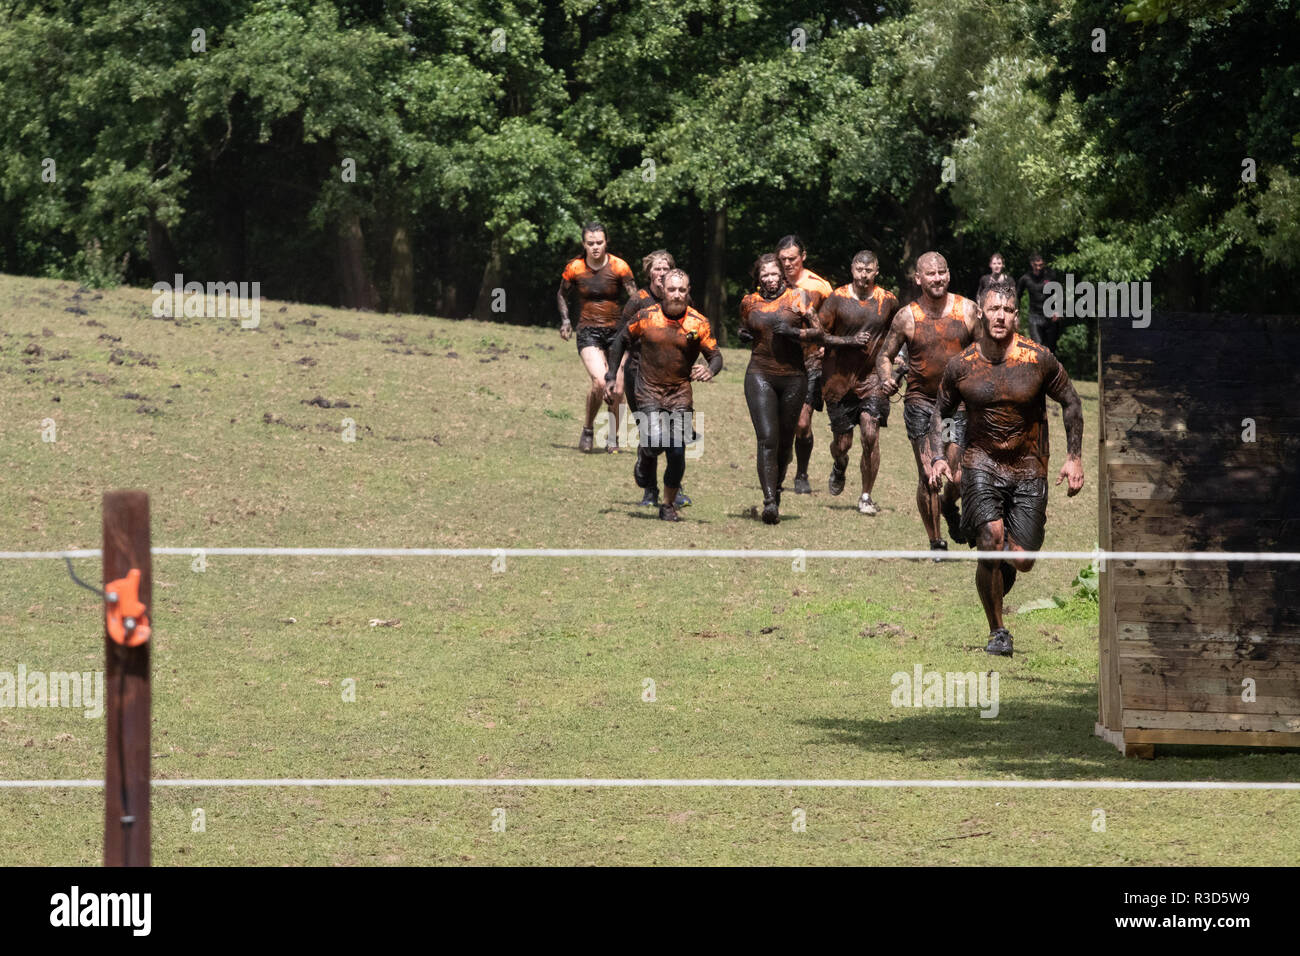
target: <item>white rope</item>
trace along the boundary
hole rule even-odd
[[[1039,551],[1035,552],[895,550],[713,549],[696,548],[674,549],[440,548],[232,547],[154,547],[151,554],[162,556],[274,556],[297,557],[432,557],[519,558],[532,557],[579,558],[700,558],[793,560],[798,559],[882,560],[889,559],[958,561],[1031,558],[1035,560],[1108,561],[1274,562],[1281,563],[1300,562],[1300,552],[1142,551]],[[0,559],[34,559],[97,558],[103,554],[98,548],[64,551],[0,551]]]
[[[740,779],[538,778],[534,779],[454,778],[326,778],[322,779],[156,779],[150,782],[156,787],[190,788],[263,787],[339,787],[525,788],[840,788],[863,789],[1032,789],[1055,790],[1286,791],[1300,791],[1300,782],[1154,781],[1086,780],[834,779]],[[0,780],[0,789],[75,788],[103,788],[103,780]]]

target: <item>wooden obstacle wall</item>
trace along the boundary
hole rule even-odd
[[[1134,328],[1131,319],[1100,320],[1101,473],[1099,477],[1101,547],[1108,551],[1197,551],[1300,552],[1300,317],[1153,313],[1148,328]],[[1213,744],[1300,747],[1300,564],[1274,562],[1108,561],[1102,569],[1100,591],[1100,712],[1097,733],[1127,752],[1151,757],[1154,744]],[[1247,699],[1247,678],[1254,681],[1254,701]]]

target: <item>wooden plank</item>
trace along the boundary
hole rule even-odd
[[[1158,634],[1155,639],[1139,640],[1121,640],[1116,642],[1118,658],[1123,661],[1151,660],[1173,662],[1184,660],[1280,662],[1300,662],[1300,638],[1287,642],[1274,641],[1253,643],[1247,642],[1161,638]]]
[[[1138,606],[1153,605],[1177,605],[1189,607],[1200,607],[1209,604],[1255,606],[1265,610],[1270,599],[1292,605],[1285,609],[1294,617],[1300,604],[1300,590],[1289,586],[1289,582],[1280,580],[1273,584],[1259,584],[1249,587],[1238,584],[1203,585],[1198,587],[1177,586],[1173,584],[1154,585],[1143,580],[1137,584],[1130,584],[1126,583],[1113,589],[1118,605]]]
[[[1135,669],[1131,660],[1121,661],[1122,702],[1126,709],[1183,712],[1243,713],[1300,716],[1300,664],[1288,661],[1289,672],[1266,667],[1279,662],[1236,662],[1184,661],[1189,669],[1165,670],[1169,662],[1146,658],[1147,666]],[[1253,680],[1254,700],[1242,699],[1247,685],[1245,678]]]
[[[1243,452],[1268,441],[1285,444],[1300,435],[1300,419],[1292,414],[1293,410],[1280,407],[1261,407],[1256,404],[1243,404],[1235,408],[1199,402],[1184,396],[1163,407],[1133,403],[1121,408],[1108,407],[1105,429],[1099,433],[1108,437],[1118,433],[1164,433],[1167,437],[1184,436],[1191,439],[1201,436],[1238,442]],[[1254,420],[1255,441],[1245,441],[1246,419]]]
[[[1162,535],[1173,526],[1186,533],[1198,532],[1207,538],[1225,540],[1237,536],[1250,536],[1259,539],[1260,550],[1270,550],[1262,545],[1276,543],[1281,539],[1285,520],[1268,514],[1265,506],[1248,514],[1242,512],[1248,505],[1240,504],[1225,506],[1206,503],[1203,511],[1189,505],[1183,514],[1158,514],[1154,515],[1127,513],[1118,508],[1112,510],[1111,519],[1112,530],[1117,534]]]
[[[1283,590],[1300,592],[1300,567],[1274,564],[1251,564],[1239,563],[1242,570],[1231,571],[1219,564],[1199,565],[1185,561],[1186,567],[1177,569],[1170,568],[1152,569],[1149,563],[1123,562],[1129,567],[1117,568],[1118,562],[1109,562],[1112,570],[1125,587],[1209,589],[1254,590]]]
[[[1216,731],[1203,731],[1160,729],[1125,729],[1124,736],[1126,743],[1203,745],[1220,746],[1263,746],[1300,748],[1300,734],[1280,732]]]
[[[1121,615],[1118,625],[1119,642],[1167,639],[1172,641],[1183,640],[1193,641],[1247,643],[1254,645],[1277,644],[1294,644],[1300,637],[1300,627],[1290,625],[1274,628],[1265,627],[1249,622],[1233,622],[1229,624],[1211,624],[1197,621],[1185,622],[1148,621],[1130,613],[1128,617]]]
[[[1103,465],[1112,484],[1127,482],[1167,482],[1182,485],[1181,471],[1174,469],[1164,460],[1154,459],[1148,462],[1140,461],[1128,461],[1121,459],[1118,447],[1106,449],[1107,453],[1102,459]]]
[[[1124,713],[1124,724],[1126,740],[1130,728],[1180,730],[1300,733],[1300,715],[1271,715],[1267,714],[1170,712],[1125,708]]]
[[[1237,576],[1244,574],[1266,573],[1272,575],[1300,575],[1300,567],[1293,562],[1213,560],[1204,561],[1178,560],[1133,560],[1112,558],[1107,563],[1117,576],[1134,575],[1124,580],[1133,580],[1139,578],[1143,572],[1199,571],[1225,573],[1235,580]]]
[[[1227,606],[1210,601],[1194,605],[1143,603],[1138,604],[1116,600],[1116,613],[1123,620],[1139,620],[1145,623],[1190,624],[1205,626],[1237,626],[1267,628],[1271,630],[1300,628],[1300,608],[1261,607],[1252,611],[1251,607]]]
[[[1275,696],[1294,696],[1300,699],[1300,662],[1288,661],[1188,658],[1167,660],[1151,657],[1123,657],[1120,662],[1121,675],[1126,686],[1155,687],[1172,685],[1197,692],[1241,695],[1245,678],[1254,680],[1257,693]],[[1295,712],[1300,715],[1300,707]]]
[[[119,645],[110,638],[105,625],[106,691],[105,721],[107,730],[105,787],[104,866],[149,866],[151,862],[150,767],[151,713],[150,662],[151,640],[135,648]],[[103,579],[106,583],[125,577],[133,567],[141,571],[138,594],[153,624],[149,498],[143,491],[107,492],[103,497]]]
[[[1130,690],[1125,688],[1122,694],[1122,702],[1125,709],[1182,713],[1186,712],[1212,714],[1240,713],[1244,710],[1263,715],[1297,717],[1297,698],[1259,697],[1255,702],[1243,702],[1239,696],[1199,694],[1170,690],[1166,692],[1147,690]]]
[[[1117,525],[1112,528],[1112,545],[1110,551],[1164,551],[1195,552],[1228,550],[1235,551],[1261,551],[1300,550],[1294,547],[1284,547],[1277,543],[1261,539],[1237,540],[1225,540],[1223,536],[1211,533],[1199,534],[1173,530],[1167,534],[1153,534],[1134,531],[1122,526]]]

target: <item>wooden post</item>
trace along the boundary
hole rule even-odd
[[[151,724],[150,641],[132,649],[113,642],[105,627],[107,744],[106,748],[104,866],[149,866],[151,862],[150,792]],[[151,626],[155,615],[151,597],[151,544],[148,494],[141,491],[107,492],[103,498],[103,582],[124,578],[132,568],[140,569],[139,599],[144,603]]]

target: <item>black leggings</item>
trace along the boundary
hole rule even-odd
[[[666,457],[666,466],[664,476],[664,486],[670,488],[680,488],[686,465],[685,447],[649,448],[643,446],[639,448],[634,466],[634,479],[638,487],[646,489],[657,488],[657,465],[658,455],[662,452]]]
[[[774,501],[783,481],[791,459],[797,421],[806,396],[807,380],[804,373],[778,377],[765,375],[750,369],[746,374],[744,386],[745,395],[757,439],[757,470],[765,502]]]

